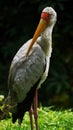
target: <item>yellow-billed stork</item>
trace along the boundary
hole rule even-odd
[[[9,89],[9,93],[11,104],[16,106],[12,109],[12,119],[13,123],[18,119],[19,124],[21,124],[23,117],[26,111],[30,111],[30,118],[32,118],[31,115],[31,106],[33,102],[33,99],[34,99],[34,102],[37,102],[35,100],[34,98],[37,90],[43,82],[44,82],[48,75],[50,60],[52,49],[52,31],[54,26],[56,22],[56,19],[57,15],[55,11],[52,7],[48,7],[44,8],[41,14],[41,18],[38,26],[34,34],[33,38],[29,40],[25,43],[24,44],[19,50],[16,54],[12,61],[9,73],[8,83]],[[36,124],[36,130],[38,130],[37,115],[37,114],[35,111],[34,113]],[[34,103],[34,110],[35,110],[37,106],[35,106],[36,104]],[[31,129],[33,130],[32,121],[31,122]]]

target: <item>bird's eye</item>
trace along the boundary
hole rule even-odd
[[[48,13],[44,12],[42,12],[41,17],[41,18],[45,19],[45,18],[50,16]]]
[[[50,14],[45,12],[42,12],[41,17],[41,18],[45,20],[48,26],[48,24],[50,18]]]

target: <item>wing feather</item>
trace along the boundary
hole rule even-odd
[[[12,100],[15,100],[17,102],[22,102],[25,98],[27,94],[34,85],[40,78],[41,77],[42,77],[44,70],[46,62],[45,59],[46,58],[44,53],[42,49],[38,44],[34,44],[34,45],[28,57],[26,57],[26,52],[30,42],[30,39],[28,42],[21,47],[13,59],[10,69],[9,76],[9,85],[10,93],[12,96]]]

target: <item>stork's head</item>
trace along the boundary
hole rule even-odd
[[[55,10],[51,7],[48,7],[44,8],[41,14],[41,18],[38,26],[35,32],[31,43],[26,53],[26,57],[28,55],[33,45],[37,39],[40,34],[44,31],[45,31],[45,30],[48,26],[52,26],[53,27],[56,21],[57,14],[56,14]]]
[[[41,19],[43,19],[46,23],[47,26],[54,25],[56,23],[57,15],[55,11],[52,7],[48,7],[44,8],[41,14]]]

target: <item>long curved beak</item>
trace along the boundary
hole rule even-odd
[[[39,23],[35,32],[32,40],[26,53],[26,56],[28,56],[31,49],[33,45],[39,36],[45,29],[47,26],[47,24],[45,20],[41,18]]]

